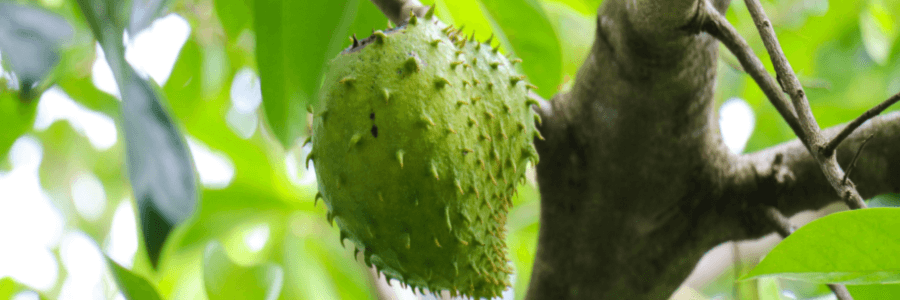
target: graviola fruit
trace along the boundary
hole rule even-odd
[[[330,63],[313,121],[312,151],[308,159],[314,161],[320,194],[328,209],[328,221],[336,220],[341,232],[341,242],[348,238],[363,250],[366,264],[375,266],[387,279],[396,278],[412,287],[475,297],[496,297],[509,286],[508,276],[512,271],[507,258],[504,227],[516,184],[523,179],[527,162],[537,163],[538,155],[531,141],[540,134],[534,128],[536,117],[529,106],[537,103],[527,97],[528,89],[533,88],[514,69],[515,60],[508,60],[488,43],[477,43],[451,27],[445,27],[430,15],[423,19],[411,18],[408,24],[376,33],[364,40],[356,41]]]

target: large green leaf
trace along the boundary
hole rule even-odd
[[[854,298],[856,300],[879,299],[900,299],[900,284],[873,284],[871,285],[853,285],[847,286],[848,290]]]
[[[257,0],[254,4],[254,21],[256,33],[256,55],[260,76],[262,95],[267,121],[278,140],[287,148],[293,145],[306,131],[306,105],[315,103],[325,62],[337,55],[337,51],[347,40],[346,34],[357,8],[357,0],[345,1],[305,1]]]
[[[115,281],[125,298],[129,300],[160,300],[161,298],[156,289],[152,284],[142,277],[133,273],[129,270],[119,265],[114,261],[108,257],[105,257],[108,266]]]
[[[156,265],[163,245],[172,228],[185,220],[193,213],[198,201],[197,181],[192,160],[187,150],[183,136],[163,105],[164,101],[160,89],[150,82],[140,77],[125,59],[123,43],[121,37],[128,19],[120,19],[119,23],[107,21],[116,17],[127,18],[127,7],[120,2],[107,0],[78,0],[79,4],[103,50],[112,71],[122,97],[122,113],[126,144],[128,171],[134,196],[137,202],[145,245],[152,263]]]
[[[540,88],[536,93],[548,98],[554,94],[562,78],[562,61],[559,41],[552,25],[537,0],[480,0],[482,5],[487,13],[502,31],[503,35],[513,49],[507,49],[523,60],[522,68],[529,81]]]
[[[50,72],[50,70],[60,61],[60,48],[62,44],[71,38],[73,31],[71,25],[64,19],[57,15],[37,7],[7,3],[0,3],[0,49],[4,59],[18,78],[21,98],[30,99],[40,94],[32,91]]]
[[[819,283],[867,284],[900,282],[900,258],[891,250],[900,248],[900,208],[870,208],[836,213],[814,221],[801,228],[776,246],[757,267],[742,278],[744,279],[765,276],[774,276]]]
[[[252,266],[241,266],[232,261],[221,245],[213,242],[207,249],[204,258],[204,284],[207,295],[210,300],[240,299],[257,299],[274,300],[279,298],[284,281],[284,273],[281,267],[276,264],[269,263]]]

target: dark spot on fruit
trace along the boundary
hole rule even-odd
[[[376,137],[377,139],[378,133],[378,129],[376,125],[373,125],[371,129],[371,134],[372,132],[373,137]]]
[[[370,113],[369,118],[373,120],[375,119],[375,115],[374,112],[372,113]]]

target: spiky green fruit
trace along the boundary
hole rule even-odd
[[[537,135],[527,93],[530,86],[514,69],[512,63],[487,44],[468,42],[462,33],[429,18],[411,20],[406,26],[377,32],[370,38],[356,42],[331,62],[314,116],[311,160],[315,163],[319,189],[328,209],[329,222],[334,218],[340,228],[342,242],[345,237],[364,250],[364,262],[375,265],[388,279],[396,278],[413,287],[476,297],[496,297],[509,285],[508,276],[512,271],[507,257],[504,226],[516,184],[523,179],[527,162],[537,163],[537,154],[531,142]]]

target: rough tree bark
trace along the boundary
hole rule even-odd
[[[666,299],[678,288],[705,252],[722,242],[760,237],[775,230],[767,216],[772,207],[788,215],[842,201],[804,145],[797,140],[745,155],[731,155],[721,140],[713,99],[715,86],[718,40],[699,30],[703,0],[606,0],[598,10],[595,42],[570,92],[557,95],[539,110],[544,123],[539,127],[546,141],[535,140],[541,159],[536,169],[541,193],[541,224],[537,252],[527,295],[528,299]],[[849,136],[836,151],[839,165],[846,167],[865,138],[874,135],[850,177],[864,198],[900,190],[900,112],[872,119]],[[402,0],[372,0],[395,8],[382,9],[393,20],[417,6]],[[715,9],[724,13],[730,1],[714,0]],[[825,138],[836,136],[842,125],[823,131]]]

